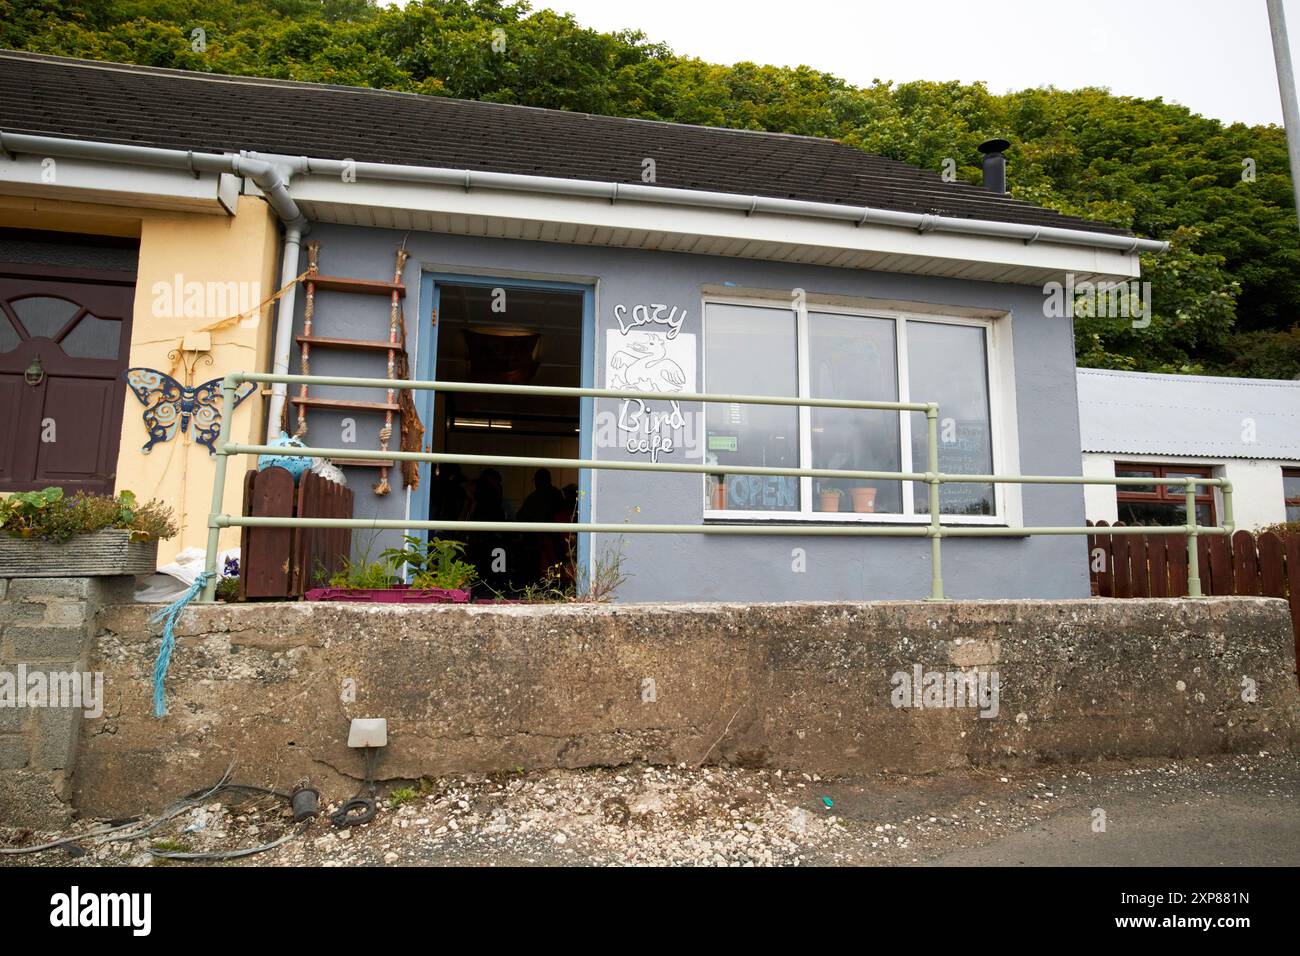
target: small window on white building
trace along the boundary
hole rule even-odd
[[[1184,487],[1154,484],[1148,485],[1123,485],[1116,488],[1118,520],[1128,525],[1159,525],[1168,526],[1186,524],[1186,500]],[[1161,478],[1212,477],[1212,467],[1175,464],[1116,462],[1115,477],[1142,478]],[[1217,521],[1212,487],[1197,486],[1195,501],[1197,523],[1202,526],[1214,526]]]
[[[1300,469],[1283,469],[1283,481],[1286,521],[1291,522],[1300,521]]]

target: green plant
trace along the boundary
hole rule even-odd
[[[395,810],[402,806],[402,805],[415,799],[421,794],[414,788],[406,787],[395,790],[390,794],[388,802],[389,808]]]
[[[393,569],[388,562],[353,561],[345,558],[343,569],[330,576],[329,586],[363,589],[378,589],[392,587]]]
[[[623,572],[622,565],[625,555],[625,542],[621,537],[616,547],[606,547],[594,561],[589,575],[583,575],[575,572],[574,578],[586,586],[581,588],[582,595],[579,600],[595,603],[603,603],[611,600],[617,590],[627,579],[628,575]]]
[[[239,593],[239,577],[221,577],[218,581],[216,587],[216,596],[218,600],[230,602],[237,600]]]
[[[1285,542],[1291,538],[1300,537],[1300,520],[1295,521],[1288,521],[1276,523],[1259,529],[1256,535],[1266,532],[1271,532],[1275,534]]]
[[[0,529],[11,536],[63,542],[76,535],[111,529],[129,530],[136,541],[163,540],[176,536],[178,529],[172,509],[156,500],[139,506],[133,493],[125,490],[116,496],[78,493],[69,497],[60,488],[52,487],[39,491],[14,493],[0,500]]]
[[[462,589],[472,585],[477,577],[476,567],[463,559],[465,546],[462,542],[432,538],[426,544],[417,536],[405,535],[403,539],[407,547],[400,549],[388,549],[381,554],[396,569],[405,566],[412,576],[412,585],[417,588]]]
[[[513,599],[526,603],[606,603],[629,576],[622,571],[625,541],[620,537],[617,547],[608,547],[593,561],[590,575],[578,563],[576,549],[571,547],[564,561],[553,565],[544,571],[539,581],[524,586],[513,594]],[[495,599],[509,599],[509,595],[488,586]]]

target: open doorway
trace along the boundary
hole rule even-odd
[[[476,282],[439,282],[436,287],[436,344],[430,364],[438,381],[579,387],[583,384],[585,294],[581,290]],[[438,392],[433,409],[432,451],[459,454],[571,459],[580,457],[582,418],[579,398]],[[578,469],[442,464],[434,468],[427,487],[428,518],[510,523],[578,521],[581,493]],[[484,586],[505,597],[516,596],[543,583],[572,586],[578,555],[576,534],[521,532],[500,529],[468,533],[430,532],[438,537],[462,540]]]

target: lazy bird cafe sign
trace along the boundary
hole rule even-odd
[[[618,328],[608,329],[606,335],[605,388],[670,394],[696,391],[696,344],[694,335],[680,333],[686,317],[685,310],[663,304],[637,304],[630,309],[619,303],[612,309]],[[678,401],[670,399],[661,404],[637,398],[628,398],[620,402],[615,422],[619,445],[632,454],[645,454],[655,461],[662,455],[672,454],[682,443],[680,436],[688,425]]]

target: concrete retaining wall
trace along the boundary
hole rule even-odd
[[[307,774],[333,799],[355,792],[361,759],[344,745],[350,717],[387,716],[391,740],[380,761],[380,777],[389,781],[452,772],[724,759],[835,774],[886,768],[916,773],[956,766],[1288,748],[1300,741],[1300,707],[1287,606],[1276,599],[1214,598],[1202,600],[629,606],[390,607],[359,605],[268,604],[199,606],[185,614],[168,684],[169,716],[151,717],[150,678],[158,641],[142,605],[103,608],[92,666],[105,671],[105,715],[85,722],[73,798],[82,812],[110,815],[138,812],[217,778],[233,758],[240,779],[286,787]],[[998,715],[984,719],[973,707],[895,707],[893,698],[918,664],[925,671],[998,674]]]

